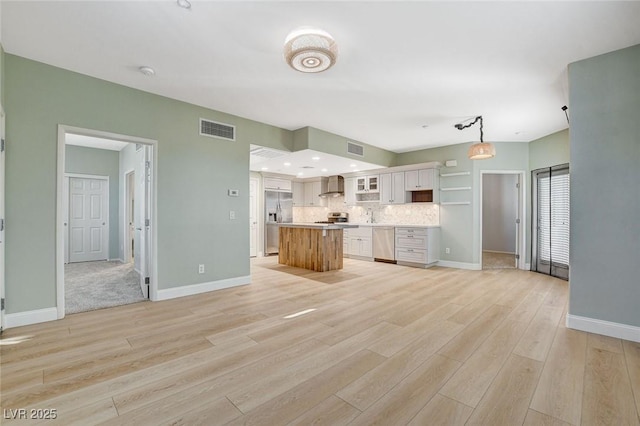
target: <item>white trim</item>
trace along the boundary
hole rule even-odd
[[[156,300],[165,300],[194,295],[227,288],[251,284],[251,276],[241,276],[232,278],[184,286],[174,287],[166,289],[158,289],[157,292]]]
[[[529,270],[530,272],[531,268],[531,264],[529,263],[525,263],[525,270]]]
[[[566,326],[569,328],[592,333],[613,337],[640,343],[640,327],[591,318],[567,314],[566,319]]]
[[[58,319],[58,311],[56,307],[28,311],[5,315],[5,327],[8,328],[18,327],[22,326],[51,321]]]
[[[483,250],[483,252],[492,253],[501,254],[516,255],[516,253],[512,252],[499,251],[491,250]]]
[[[471,270],[482,270],[482,264],[476,263],[472,263],[460,262],[452,261],[440,260],[437,262],[437,266],[441,266],[443,267],[460,269]]]
[[[158,228],[157,219],[157,178],[158,156],[157,152],[158,144],[156,140],[76,127],[58,124],[57,164],[56,171],[57,178],[56,189],[56,297],[57,320],[65,317],[64,279],[64,210],[62,192],[64,184],[65,156],[65,137],[67,133],[117,140],[129,143],[137,143],[151,145],[153,149],[151,177],[152,193],[151,210],[150,214],[151,226],[150,290],[150,300],[157,300],[157,274],[158,270],[157,253],[157,232]]]

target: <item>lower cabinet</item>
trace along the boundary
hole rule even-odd
[[[409,266],[430,267],[438,261],[439,247],[439,228],[395,227],[395,243],[396,259],[399,264],[406,264]]]
[[[360,258],[368,260],[373,260],[372,241],[372,230],[371,226],[360,226],[357,228],[352,228],[343,230],[343,255],[349,257]]]

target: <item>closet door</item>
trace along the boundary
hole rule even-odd
[[[532,223],[533,227],[532,250],[532,270],[567,280],[569,279],[569,252],[570,196],[570,177],[568,165],[560,165],[549,168],[532,171],[533,218]]]

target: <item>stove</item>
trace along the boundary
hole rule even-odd
[[[329,212],[327,216],[327,220],[323,221],[317,221],[313,223],[323,224],[348,223],[348,213],[344,212]]]

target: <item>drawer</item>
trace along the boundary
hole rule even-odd
[[[399,261],[410,262],[414,263],[427,264],[427,251],[423,249],[414,249],[396,248],[396,260]]]
[[[357,237],[360,238],[362,237],[367,238],[372,238],[372,227],[370,226],[360,226],[357,228],[348,228],[348,233],[349,238]],[[343,232],[347,230],[346,228]]]
[[[400,227],[396,227],[395,230],[396,236],[399,235],[419,235],[426,236],[427,234],[428,229],[426,228],[420,228]]]
[[[427,249],[427,235],[399,234],[396,233],[395,242],[396,247],[401,248],[406,248]]]

